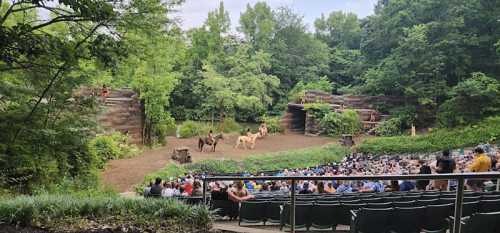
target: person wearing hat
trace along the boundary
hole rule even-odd
[[[474,150],[474,158],[472,164],[468,166],[470,167],[467,169],[471,172],[488,172],[491,168],[491,161],[490,157],[485,154],[484,150],[480,147],[476,147]],[[471,179],[467,180],[467,187],[472,190],[475,191],[482,191],[484,184],[484,180],[469,180]]]

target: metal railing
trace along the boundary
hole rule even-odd
[[[312,181],[331,181],[335,180],[339,181],[343,181],[386,180],[457,180],[458,184],[456,190],[456,195],[453,225],[453,233],[461,233],[461,220],[462,214],[465,183],[465,179],[478,179],[482,180],[487,179],[496,179],[500,181],[500,172],[484,172],[482,173],[461,173],[439,174],[398,175],[379,175],[357,176],[319,176],[315,177],[303,176],[271,176],[249,177],[220,176],[214,177],[207,177],[203,178],[203,199],[204,203],[207,203],[207,197],[206,193],[207,189],[207,183],[211,181],[255,181],[259,180],[272,181],[291,181],[291,190],[290,218],[291,232],[295,233],[295,209],[296,199],[297,181],[303,180]]]

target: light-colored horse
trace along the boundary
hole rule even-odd
[[[242,144],[244,149],[248,149],[247,144],[250,144],[250,149],[254,149],[256,140],[260,135],[260,133],[252,134],[251,133],[247,135],[249,136],[239,136],[237,139],[236,144],[234,148],[239,148],[240,144],[241,146]]]
[[[262,138],[268,135],[268,129],[266,124],[264,123],[260,125],[259,128],[259,134],[260,134],[259,138]]]

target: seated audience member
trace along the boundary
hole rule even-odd
[[[370,193],[371,192],[383,192],[384,190],[384,185],[379,182],[368,181],[364,182],[362,187],[361,187],[359,191],[362,192],[366,193],[366,192]]]
[[[150,182],[149,185],[144,188],[143,195],[145,197],[149,196],[150,194],[151,187],[153,186],[153,182]]]
[[[328,193],[334,193],[336,192],[335,188],[334,188],[332,183],[330,182],[328,182],[327,185],[327,187],[325,187],[325,191]]]
[[[246,188],[244,187],[243,182],[236,182],[235,187],[234,187],[229,190],[228,191],[228,195],[229,199],[235,202],[240,202],[252,199],[254,198],[254,196],[250,194]]]
[[[385,188],[385,191],[388,192],[393,192],[400,191],[400,189],[399,182],[397,180],[393,180],[389,183],[391,184]]]
[[[325,188],[324,182],[320,181],[317,186],[317,193],[319,194],[323,194],[328,193]]]
[[[407,180],[403,180],[405,181],[402,181],[400,185],[398,186],[400,186],[400,190],[398,191],[410,191],[414,189],[415,189],[415,184],[411,181]]]
[[[192,196],[202,196],[203,194],[203,189],[201,183],[198,181],[194,181],[193,185],[193,189],[191,195]]]
[[[160,197],[162,193],[163,188],[162,183],[162,179],[160,178],[156,178],[155,181],[154,185],[151,188],[149,194],[149,196],[158,197]]]
[[[164,189],[162,191],[162,197],[173,197],[175,194],[175,190],[176,189],[172,188],[172,184],[170,183],[165,183],[164,185]]]
[[[301,190],[300,189],[299,194],[311,194],[312,192],[309,188],[309,184],[308,182],[304,182],[304,183]]]
[[[339,181],[339,185],[336,189],[336,192],[339,193],[349,193],[353,192],[352,186],[348,183],[344,181]]]

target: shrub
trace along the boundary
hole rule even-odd
[[[125,158],[133,156],[139,153],[139,149],[134,145],[128,143],[128,137],[125,135],[117,132],[109,135],[104,135],[98,136],[91,140],[88,145],[89,151],[90,153],[101,161],[100,165],[101,169],[103,165],[108,160]]]
[[[137,199],[117,197],[96,196],[83,198],[66,195],[41,195],[37,196],[21,196],[11,199],[0,200],[0,223],[15,226],[26,226],[41,227],[50,231],[61,232],[71,231],[70,229],[77,227],[79,232],[95,229],[96,225],[103,227],[107,226],[112,228],[130,230],[130,226],[135,228],[134,232],[143,232],[152,230],[156,232],[192,232],[196,230],[208,229],[212,221],[209,210],[204,206],[188,206],[173,199]]]
[[[262,121],[265,123],[266,123],[268,130],[269,133],[283,133],[285,129],[282,126],[280,122],[280,117],[269,117],[265,116],[267,117],[263,117]]]
[[[402,122],[400,118],[391,118],[391,119],[381,122],[374,130],[375,134],[378,136],[393,136],[400,135],[402,132]]]
[[[366,140],[356,147],[357,151],[365,153],[378,154],[394,154],[415,153],[434,152],[446,149],[454,149],[477,145],[481,143],[498,141],[500,137],[500,117],[494,117],[483,120],[478,124],[461,128],[449,129],[442,129],[436,130],[426,135],[422,135],[413,137],[409,136],[386,137],[372,138]]]
[[[320,121],[320,126],[325,134],[332,136],[338,136],[342,134],[355,134],[361,131],[361,124],[357,112],[350,110],[345,110],[344,112],[340,113],[335,112],[331,112],[325,115]]]
[[[188,120],[188,121],[183,122],[179,127],[179,134],[181,138],[188,138],[201,135],[203,134],[207,134],[209,130],[210,130],[206,124],[205,125],[201,123]]]
[[[219,127],[223,130],[224,133],[238,132],[242,130],[243,128],[240,124],[236,122],[234,118],[225,118],[223,122],[222,123],[221,122]]]

